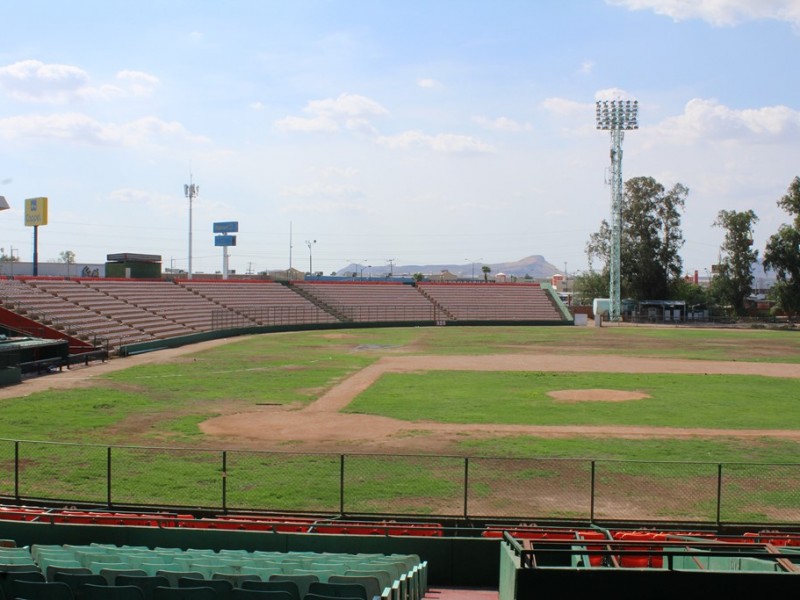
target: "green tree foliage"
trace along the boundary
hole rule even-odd
[[[679,279],[674,282],[672,292],[672,299],[685,301],[688,308],[691,309],[708,304],[708,296],[706,291],[702,286],[684,279]]]
[[[795,177],[784,196],[778,201],[778,205],[794,218],[791,224],[782,224],[777,233],[770,237],[765,250],[763,264],[765,269],[775,271],[778,281],[773,289],[773,293],[780,308],[790,315],[794,315],[800,312],[800,177]]]
[[[679,281],[682,273],[682,261],[679,252],[684,243],[681,225],[681,215],[689,189],[680,183],[667,190],[652,177],[639,177],[627,180],[621,209],[622,215],[622,225],[620,255],[620,274],[622,295],[639,300],[650,299],[666,299],[671,295],[675,282]],[[604,274],[608,274],[611,250],[611,227],[604,219],[599,231],[591,235],[586,250],[590,266],[595,257],[605,262]]]
[[[491,268],[487,265],[483,265],[481,269],[483,273],[485,282],[488,282],[488,277],[491,272]]]
[[[594,298],[608,298],[609,294],[609,277],[601,273],[594,271],[590,271],[581,273],[575,276],[573,283],[574,294],[573,298],[573,302],[578,305],[591,305]]]
[[[753,226],[759,219],[751,209],[743,212],[720,210],[713,225],[725,229],[725,236],[721,249],[721,260],[712,280],[710,288],[711,295],[718,304],[730,306],[734,313],[742,316],[745,312],[745,300],[752,292],[753,275],[752,266],[758,259],[758,250],[753,248]]]

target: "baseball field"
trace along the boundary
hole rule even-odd
[[[800,447],[800,336],[794,331],[611,326],[603,327],[440,327],[296,332],[234,338],[135,356],[35,379],[0,391],[4,413],[0,434],[7,444],[20,440],[182,449],[171,453],[171,460],[191,462],[192,450],[266,451],[306,455],[332,453],[463,457],[534,459],[762,463],[781,467],[795,465]],[[434,473],[418,485],[435,490],[438,481]],[[42,487],[52,472],[41,469]],[[362,505],[368,510],[371,500],[365,490]],[[298,466],[297,481],[309,481]],[[303,501],[285,498],[285,505]]]

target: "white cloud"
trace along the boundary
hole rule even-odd
[[[305,111],[314,114],[334,116],[361,117],[372,115],[383,115],[388,114],[387,110],[377,102],[361,95],[342,93],[336,98],[323,99],[309,102]]]
[[[141,213],[145,213],[176,216],[184,214],[185,208],[183,204],[175,202],[175,196],[171,195],[154,193],[143,190],[131,188],[123,188],[112,191],[109,195],[109,203],[126,205],[124,210],[129,210],[128,205],[131,205],[129,209]]]
[[[374,129],[369,121],[369,117],[388,115],[388,112],[382,105],[367,97],[355,94],[341,93],[339,97],[310,101],[303,110],[311,117],[304,117],[288,116],[275,122],[276,128],[286,131],[319,132],[335,132],[344,127],[351,130],[373,132]]]
[[[339,125],[334,121],[324,116],[320,116],[313,118],[309,118],[288,116],[275,122],[276,128],[283,131],[318,132],[335,132],[340,129]]]
[[[0,68],[0,84],[10,96],[18,100],[26,101],[61,102],[77,94],[88,86],[89,78],[88,74],[80,68],[68,65],[54,64],[45,64],[36,60],[25,60]]]
[[[716,26],[732,26],[745,21],[763,19],[791,22],[795,27],[800,26],[800,4],[795,0],[605,0],[608,4],[625,7],[631,10],[651,10],[657,14],[668,16],[676,21],[691,19],[702,19]]]
[[[737,110],[721,104],[715,100],[701,99],[692,99],[686,104],[683,114],[665,120],[655,128],[657,135],[663,138],[690,143],[702,138],[714,141],[725,141],[738,140],[768,143],[781,142],[795,138],[800,132],[800,112],[785,106],[772,106],[753,109]]]
[[[281,195],[286,197],[307,198],[319,197],[336,198],[356,198],[363,197],[363,192],[355,186],[338,184],[324,183],[315,182],[307,184],[287,187],[281,190]]]
[[[495,151],[492,146],[475,137],[455,134],[446,134],[428,135],[418,131],[408,131],[392,136],[383,136],[378,139],[379,143],[391,149],[405,149],[413,147],[421,147],[444,153],[489,153]]]
[[[529,131],[533,127],[528,123],[520,123],[512,119],[505,117],[499,117],[492,119],[481,116],[473,116],[472,121],[484,128],[490,130],[495,130],[509,132],[516,132]]]
[[[150,74],[138,71],[124,70],[117,73],[116,77],[129,91],[133,96],[150,96],[158,85],[160,83],[158,78]]]
[[[434,79],[430,78],[422,78],[417,81],[417,85],[422,88],[431,89],[436,89],[444,87],[440,82]]]
[[[323,201],[308,203],[293,203],[285,205],[281,208],[281,212],[286,213],[309,213],[314,215],[319,214],[325,214],[346,213],[350,214],[357,213],[365,214],[374,213],[375,211],[364,205],[352,202]]]
[[[588,60],[584,60],[581,64],[580,68],[578,69],[578,73],[583,75],[587,75],[591,74],[593,70],[595,65],[594,61]]]
[[[46,64],[36,60],[24,60],[0,68],[0,86],[14,99],[27,102],[60,103],[77,100],[91,99],[106,100],[122,97],[151,95],[159,81],[155,76],[139,71],[123,70],[116,74],[115,83],[103,83],[92,86],[88,72],[75,66],[58,64]]]
[[[545,99],[541,104],[541,107],[550,112],[559,116],[566,116],[583,115],[594,110],[594,104],[576,102],[568,99],[554,97]]]
[[[330,166],[322,168],[318,171],[321,176],[326,178],[337,177],[343,177],[348,178],[356,176],[358,173],[358,169],[351,167],[341,167]]]
[[[0,137],[7,139],[54,139],[74,141],[95,145],[133,146],[163,144],[172,140],[189,141],[196,143],[208,142],[207,138],[189,134],[181,124],[174,122],[166,122],[154,117],[147,117],[121,124],[103,123],[83,114],[77,113],[61,113],[49,115],[28,115],[0,119]]]

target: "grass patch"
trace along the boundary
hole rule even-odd
[[[386,373],[347,407],[347,412],[381,415],[408,421],[421,419],[449,423],[490,423],[528,425],[627,425],[695,428],[770,429],[800,429],[800,411],[795,410],[797,380],[754,376],[590,373],[429,371],[421,373]],[[646,399],[621,402],[559,402],[546,395],[550,391],[594,388],[635,391],[650,395]]]
[[[459,443],[460,450],[474,456],[486,456],[532,458],[604,459],[608,460],[704,462],[781,463],[795,463],[800,455],[800,443],[774,439],[741,440],[737,439],[630,439],[608,438],[547,438],[531,436],[509,436],[497,438],[480,440],[465,440]]]

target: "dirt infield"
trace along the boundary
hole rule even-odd
[[[246,449],[314,451],[442,452],[450,450],[455,442],[470,438],[477,439],[508,435],[529,435],[548,437],[689,438],[727,437],[740,439],[766,437],[800,441],[800,430],[776,430],[679,429],[663,427],[597,426],[538,426],[434,423],[423,419],[411,422],[371,415],[350,414],[338,412],[385,373],[405,373],[429,370],[492,371],[551,371],[574,372],[750,374],[767,376],[800,378],[800,364],[786,364],[637,358],[596,355],[513,354],[480,356],[385,356],[339,383],[308,406],[258,406],[248,411],[225,414],[202,423],[201,428],[212,445]],[[184,354],[196,352],[244,338],[233,338],[208,342],[120,359],[87,367],[79,367],[54,375],[28,379],[19,385],[0,389],[0,399],[18,397],[45,390],[77,388],[90,385],[93,378],[113,371],[138,365],[164,362]],[[563,389],[561,401],[618,401],[632,399],[617,390],[576,391]]]
[[[226,444],[249,447],[315,450],[413,451],[434,452],[445,451],[456,441],[465,437],[484,438],[506,435],[533,435],[543,437],[573,437],[666,438],[721,437],[746,438],[771,437],[800,441],[800,431],[776,430],[678,429],[674,428],[615,426],[538,426],[436,423],[423,420],[408,422],[379,416],[351,414],[338,412],[385,373],[405,373],[429,370],[611,372],[625,373],[744,374],[800,378],[800,365],[788,364],[728,362],[587,356],[529,355],[492,355],[488,356],[394,356],[384,357],[341,382],[308,406],[299,410],[283,406],[264,406],[258,410],[221,416],[207,421],[201,425],[202,432],[225,440]],[[585,399],[594,401],[626,398],[617,390],[605,390]]]

